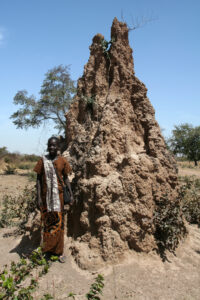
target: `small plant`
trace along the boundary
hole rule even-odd
[[[175,250],[178,245],[180,238],[186,234],[186,228],[184,223],[182,211],[181,210],[180,199],[175,200],[177,201],[171,202],[169,201],[167,195],[164,195],[160,200],[156,202],[156,209],[154,214],[154,218],[155,232],[154,234],[159,251],[162,258],[166,259],[165,251],[168,250],[172,252]]]
[[[113,44],[115,40],[113,39],[112,39],[109,41],[108,41],[104,39],[101,41],[101,44],[102,48],[105,58],[106,56],[106,59],[110,61],[110,48],[112,44]]]
[[[85,96],[82,97],[86,104],[86,108],[92,112],[93,112],[93,109],[95,101],[95,95],[91,95],[93,96],[88,97],[90,96],[87,97]]]
[[[104,287],[104,279],[103,275],[99,274],[98,275],[95,279],[95,282],[91,284],[89,292],[85,295],[86,299],[91,300],[101,300],[100,295],[103,295],[103,293],[102,291]],[[72,292],[71,291],[68,295],[68,299],[69,298],[75,299],[76,294]]]
[[[73,298],[71,299],[75,300],[75,298],[76,294],[72,292],[71,291],[68,295],[68,298]]]
[[[54,262],[59,260],[59,257],[55,255],[51,255],[50,259],[53,263]]]
[[[18,263],[12,262],[9,270],[6,265],[3,270],[0,274],[0,289],[1,287],[0,295],[0,299],[21,300],[31,300],[35,298],[31,295],[35,290],[38,285],[38,278],[34,278],[32,274],[32,270],[36,268],[40,268],[39,276],[42,276],[48,272],[50,265],[48,260],[46,260],[45,256],[42,251],[40,247],[33,251],[29,259],[21,258]],[[41,300],[50,299],[54,299],[50,294],[45,294]],[[27,280],[30,276],[30,279],[27,283]],[[26,283],[25,281],[26,278]]]
[[[91,285],[89,292],[86,294],[86,298],[89,300],[100,300],[100,296],[98,295],[102,295],[102,291],[104,286],[104,278],[101,274],[97,274],[99,275],[95,278],[95,282]]]

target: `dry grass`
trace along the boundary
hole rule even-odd
[[[200,164],[199,162],[197,167],[196,165],[195,167],[194,162],[188,161],[177,161],[177,163],[178,167],[183,168],[195,169],[200,171]]]

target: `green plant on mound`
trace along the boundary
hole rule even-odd
[[[101,41],[101,45],[104,55],[109,62],[110,62],[110,48],[115,41],[116,40],[112,38],[110,41],[108,41],[104,39]]]
[[[86,109],[88,109],[92,114],[95,102],[95,95],[90,95],[92,96],[82,96],[82,98],[84,101],[86,105]]]
[[[187,233],[183,218],[183,214],[181,209],[180,198],[173,202],[170,202],[167,195],[164,195],[160,200],[156,202],[156,209],[154,214],[154,218],[155,232],[154,234],[159,251],[160,254],[163,259],[166,259],[166,250],[169,250],[170,252],[174,252],[178,245],[181,238]]]
[[[182,205],[182,209],[184,216],[189,223],[194,224],[198,224],[199,227],[200,225],[200,179],[192,177],[185,176],[180,178],[182,199],[181,197]]]
[[[38,281],[39,277],[43,276],[48,272],[50,265],[50,261],[46,259],[45,254],[43,254],[40,247],[34,250],[28,259],[21,258],[19,262],[11,262],[10,268],[6,265],[0,273],[0,299],[9,300],[34,300],[32,294],[38,286]],[[41,300],[53,299],[53,297],[49,294],[45,294]],[[35,277],[33,276],[32,271],[35,269],[39,269],[39,276]]]
[[[23,231],[25,224],[26,224],[31,213],[36,211],[36,188],[34,187],[29,187],[27,186],[22,192],[21,194],[17,196],[5,195],[3,198],[2,209],[0,213],[0,227],[6,227],[17,226],[19,229]]]

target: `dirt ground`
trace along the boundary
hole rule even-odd
[[[179,170],[178,174],[181,176],[194,176],[200,178],[200,170],[187,168],[179,168]]]
[[[33,185],[34,183],[29,181],[27,176],[11,175],[0,175],[0,207],[4,195],[16,195],[20,193],[27,185]]]
[[[70,291],[76,294],[75,299],[86,299],[85,295],[98,273],[103,274],[105,279],[105,286],[103,292],[102,300],[112,300],[116,299],[121,300],[129,299],[144,300],[185,300],[200,299],[200,229],[195,226],[188,226],[189,233],[186,239],[181,242],[176,252],[176,255],[168,254],[168,261],[164,262],[155,253],[145,254],[139,254],[134,252],[130,252],[124,261],[118,262],[120,263],[94,272],[84,271],[79,269],[73,260],[67,248],[67,236],[65,241],[66,247],[67,261],[64,265],[57,262],[53,263],[48,274],[41,278],[39,282],[40,288],[34,293],[34,299],[41,299],[41,296],[47,292],[52,294],[56,300],[66,299]],[[14,260],[18,260],[20,255],[30,242],[28,236],[11,236],[5,237],[5,234],[12,231],[11,229],[0,229],[0,267]],[[27,177],[16,175],[0,175],[0,200],[4,194],[13,193],[17,193],[29,183]],[[188,169],[195,172],[186,175],[192,175],[200,177],[200,170]],[[179,170],[180,175],[185,175],[186,167]],[[198,174],[195,174],[197,170]]]
[[[178,162],[178,172],[179,176],[197,176],[195,177],[200,178],[200,167],[199,165],[195,167],[194,168],[194,163],[192,162],[185,161],[183,162]]]

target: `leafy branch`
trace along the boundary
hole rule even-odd
[[[65,128],[65,115],[74,96],[76,92],[75,83],[70,77],[69,70],[69,66],[63,66],[61,65],[52,69],[51,69],[45,74],[45,78],[42,85],[40,92],[40,99],[36,101],[36,97],[34,95],[28,96],[28,92],[25,90],[18,91],[14,98],[14,104],[22,107],[10,116],[16,126],[16,127],[21,129],[36,128],[40,126],[43,123],[49,120],[53,121],[55,124],[55,128],[62,132]]]
[[[29,258],[30,259],[21,258],[19,262],[12,262],[9,270],[7,264],[4,268],[0,273],[0,289],[1,287],[0,295],[0,299],[5,300],[7,299],[12,300],[34,300],[32,294],[38,286],[38,277],[33,277],[31,272],[36,268],[40,268],[39,277],[40,277],[47,273],[50,267],[50,263],[42,252],[40,247],[33,251]],[[50,294],[45,294],[41,300],[50,299],[54,299]],[[30,277],[29,285],[23,286],[23,285],[28,277]]]
[[[106,58],[106,59],[110,61],[110,49],[111,45],[115,42],[115,39],[113,38],[109,41],[108,41],[104,39],[102,39],[101,44],[104,55]]]

